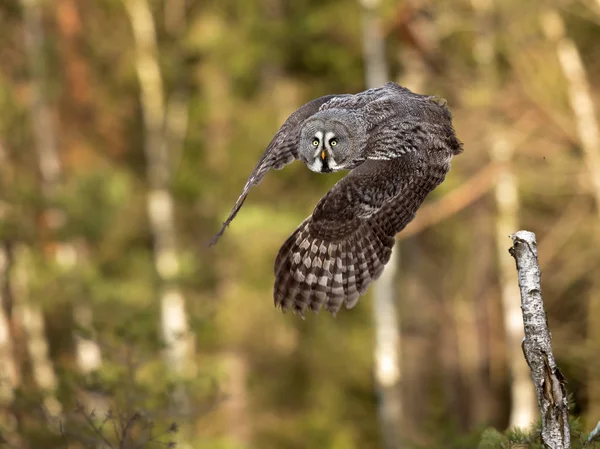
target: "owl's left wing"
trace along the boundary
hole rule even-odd
[[[276,259],[274,294],[275,305],[284,310],[291,309],[302,316],[307,308],[317,312],[324,304],[326,309],[335,315],[342,305],[351,308],[357,303],[359,296],[365,293],[371,282],[379,277],[390,257],[395,234],[401,231],[412,219],[425,198],[444,178],[449,168],[450,155],[440,155],[439,161],[426,161],[413,154],[408,154],[392,160],[368,160],[353,170],[330,190],[317,205],[312,215],[301,224],[282,246]]]
[[[328,95],[316,99],[304,105],[292,114],[281,127],[268,146],[244,186],[242,191],[231,212],[227,219],[223,224],[220,230],[212,239],[209,244],[211,246],[215,244],[228,226],[235,217],[242,206],[250,190],[253,186],[258,185],[270,169],[280,169],[292,162],[298,157],[297,150],[302,123],[308,118],[319,111],[320,107],[337,96],[335,95]]]

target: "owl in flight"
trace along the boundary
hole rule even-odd
[[[250,189],[260,183],[269,169],[280,169],[298,158],[313,172],[326,173],[342,170],[351,170],[317,204],[312,214],[303,221],[281,247],[275,261],[274,303],[284,311],[290,309],[302,316],[307,309],[318,312],[322,306],[335,315],[341,307],[352,308],[374,279],[379,277],[390,257],[396,234],[410,222],[427,195],[443,181],[450,167],[450,159],[462,151],[462,145],[455,135],[449,109],[436,97],[415,94],[391,81],[382,86],[356,94],[330,95],[313,100],[300,108],[288,118],[274,137],[251,174],[229,216],[210,244],[215,243],[240,210]]]

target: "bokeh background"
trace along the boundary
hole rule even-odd
[[[165,447],[172,441],[185,448],[476,448],[483,428],[527,426],[537,418],[531,382],[520,348],[519,297],[508,235],[524,227],[537,233],[545,303],[556,355],[583,429],[591,430],[600,419],[600,232],[600,142],[598,106],[600,71],[600,0],[438,0],[206,0],[3,0],[0,4],[0,368],[0,427],[2,444],[14,448]],[[298,163],[268,175],[251,193],[239,215],[215,248],[205,246],[227,215],[258,158],[285,118],[303,103],[328,93],[356,93],[384,78],[416,91],[446,98],[463,148],[445,182],[431,194],[413,222],[398,238],[394,276],[335,318],[323,312],[301,320],[272,306],[272,263],[281,243],[342,174],[317,175]],[[374,304],[390,306],[382,318]]]

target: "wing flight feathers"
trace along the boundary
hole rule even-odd
[[[209,246],[213,246],[223,234],[226,228],[233,220],[241,208],[251,188],[259,184],[270,169],[280,169],[292,162],[297,158],[297,147],[302,124],[305,120],[317,112],[319,108],[330,100],[336,97],[335,95],[329,95],[315,99],[304,105],[296,111],[289,117],[276,134],[270,143],[248,179],[244,187],[231,212],[219,231],[209,242]]]

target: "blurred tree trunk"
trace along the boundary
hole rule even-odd
[[[12,407],[15,397],[15,389],[22,385],[22,370],[20,352],[20,342],[18,328],[15,324],[14,306],[11,279],[14,267],[13,244],[10,234],[0,237],[0,424],[3,439],[12,447],[27,449],[28,447],[20,435],[19,420],[19,413]],[[14,185],[14,172],[9,165],[9,160],[2,139],[0,139],[0,191],[7,186]],[[0,198],[0,223],[4,224],[10,221],[10,215],[12,211],[11,204]]]
[[[206,94],[205,99],[207,107],[207,121],[204,133],[205,139],[210,142],[210,150],[204,155],[209,169],[220,176],[228,176],[230,163],[228,149],[232,136],[235,94],[233,90],[231,74],[216,51],[216,56],[207,51],[207,56],[198,67],[198,78]],[[227,439],[240,447],[250,447],[253,431],[253,420],[248,411],[249,394],[248,389],[249,362],[245,349],[239,347],[237,342],[230,342],[231,347],[219,352],[219,359],[224,371],[222,389],[227,398],[222,407],[225,417]],[[261,78],[266,103],[278,102],[281,98],[276,91],[281,74],[277,61],[269,60],[261,68]],[[280,0],[268,0],[262,9],[270,24],[274,21],[281,19]],[[224,301],[220,306],[226,308],[231,306],[230,301]],[[227,17],[219,16],[221,26],[226,23]],[[171,0],[177,2],[181,0]]]
[[[82,172],[81,167],[90,160],[90,155],[94,153],[89,149],[89,136],[95,133],[89,129],[96,127],[97,104],[93,95],[94,87],[91,83],[89,62],[85,54],[86,33],[82,19],[80,9],[86,7],[82,4],[78,5],[75,0],[55,0],[53,12],[55,16],[57,27],[59,55],[62,69],[57,76],[65,88],[61,89],[60,97],[57,103],[58,121],[55,132],[60,136],[60,155],[62,172],[68,174],[70,169],[74,168],[74,172]],[[77,257],[83,260],[87,259],[86,255],[80,252]],[[89,245],[78,245],[78,249],[87,249]]]
[[[439,358],[432,356],[429,363],[423,363],[423,354],[436,354],[436,339],[439,329],[435,319],[436,304],[431,290],[427,288],[419,274],[424,272],[423,259],[418,257],[421,250],[417,237],[413,236],[402,240],[396,244],[400,243],[400,280],[402,287],[402,296],[399,306],[400,315],[402,319],[401,328],[401,369],[402,407],[405,412],[402,416],[401,426],[403,441],[409,442],[409,448],[413,444],[426,445],[432,442],[426,426],[433,421],[431,405],[433,384],[438,380],[436,376],[441,370]]]
[[[378,412],[382,439],[385,448],[401,448],[399,427],[402,414],[402,402],[400,386],[401,371],[400,362],[400,330],[395,301],[397,297],[395,283],[398,260],[398,247],[393,250],[390,260],[379,280],[375,282],[373,290],[373,313],[375,325],[375,343],[374,354],[376,387],[379,401]],[[379,0],[359,0],[362,7],[363,44],[366,88],[379,87],[389,80],[382,26],[378,17]]]
[[[431,2],[416,0],[406,0],[398,4],[394,26],[403,44],[398,55],[399,61],[403,68],[402,79],[402,84],[415,92],[423,92],[428,82],[432,76],[440,72],[442,63],[440,54],[438,28],[435,22],[434,6]]]
[[[56,20],[58,26],[57,31],[60,37],[61,51],[61,59],[63,63],[65,78],[63,82],[68,88],[64,94],[69,98],[70,118],[79,118],[75,121],[78,125],[89,116],[92,103],[91,91],[89,83],[89,74],[88,65],[81,51],[81,42],[84,38],[82,22],[78,6],[74,0],[57,0],[54,9]]]
[[[185,139],[188,133],[189,119],[189,93],[190,87],[187,48],[184,44],[188,27],[187,25],[186,0],[166,0],[164,4],[165,18],[165,27],[170,36],[178,44],[170,51],[179,70],[174,81],[174,86],[167,100],[164,122],[165,148],[172,153],[169,161],[171,167],[176,167],[182,154]]]
[[[211,169],[223,176],[227,175],[225,171],[229,163],[227,147],[231,138],[231,119],[233,111],[231,101],[232,97],[232,89],[230,75],[222,65],[222,62],[217,60],[211,60],[202,65],[202,73],[203,83],[206,87],[206,99],[208,107],[208,121],[205,134],[208,141],[211,142],[210,149],[206,155],[208,165]]]
[[[12,301],[10,295],[10,275],[12,258],[10,251],[10,244],[6,235],[0,242],[0,409],[2,414],[14,398],[14,390],[21,382],[19,369],[15,359],[13,340],[13,332],[11,326]],[[3,182],[7,177],[5,168],[9,162],[2,142],[0,139],[0,176]],[[10,206],[0,198],[0,223],[7,222]],[[5,422],[5,417],[1,416],[0,421],[10,428],[10,424]],[[0,188],[4,186],[4,181]]]
[[[68,242],[54,241],[54,235],[67,223],[64,211],[50,205],[55,200],[60,188],[62,168],[50,109],[45,98],[44,85],[47,75],[43,53],[44,37],[42,22],[41,8],[37,0],[23,0],[27,49],[30,67],[32,104],[31,111],[34,127],[35,145],[37,152],[42,194],[47,206],[41,217],[42,236],[49,235],[51,240],[44,247],[47,255],[65,272],[72,272],[77,264],[85,263],[85,257],[75,244]],[[76,361],[80,372],[85,375],[99,369],[102,363],[100,347],[93,339],[76,334],[74,337],[76,349]],[[80,328],[92,330],[92,309],[85,301],[77,299],[73,303],[74,320]],[[89,409],[105,409],[102,399],[84,394],[82,400]],[[39,315],[42,320],[41,311],[32,311],[31,317]]]
[[[424,272],[422,251],[417,237],[408,237],[402,244],[404,287],[403,316],[410,324],[410,331],[403,335],[403,351],[409,353],[402,365],[404,369],[403,378],[408,387],[404,393],[404,404],[412,412],[404,419],[411,422],[406,428],[415,441],[426,444],[430,434],[426,425],[435,419],[428,404],[432,385],[440,371],[444,373],[442,381],[447,410],[455,411],[445,416],[445,420],[453,420],[463,431],[470,427],[470,419],[485,419],[485,413],[479,413],[487,404],[488,393],[479,368],[483,363],[484,352],[478,350],[478,343],[487,341],[472,338],[477,332],[478,308],[473,306],[471,298],[476,296],[458,295],[443,297],[440,303],[433,302],[432,293],[419,279],[419,273]],[[400,62],[404,69],[400,83],[416,92],[426,92],[428,83],[433,76],[442,73],[443,61],[439,48],[439,27],[436,23],[434,5],[429,2],[408,0],[398,5],[398,26],[403,42]],[[422,355],[434,352],[439,351],[439,366],[421,363]],[[443,326],[438,322],[440,313],[431,313],[436,308],[444,309]],[[469,403],[470,398],[477,398]]]
[[[251,420],[248,415],[248,400],[247,383],[249,367],[247,356],[236,349],[222,354],[222,359],[224,363],[227,376],[225,384],[225,393],[228,397],[223,406],[227,418],[227,436],[240,447],[250,447],[251,439]]]
[[[588,170],[592,193],[595,202],[597,215],[600,219],[600,127],[597,120],[593,97],[591,93],[586,70],[579,52],[574,42],[566,35],[563,19],[557,11],[548,8],[542,15],[542,24],[547,37],[556,47],[557,56],[564,76],[567,83],[569,100],[575,119],[578,137],[583,151],[585,164]],[[597,280],[592,286],[589,294],[587,315],[587,331],[590,347],[590,357],[588,377],[588,422],[593,424],[600,420],[600,384],[597,380],[600,376],[600,365],[595,356],[600,353],[600,285]],[[599,227],[596,223],[596,233]]]
[[[9,274],[11,267],[9,250],[7,242],[0,241],[0,424],[7,434],[13,434],[16,426],[16,421],[13,415],[9,410],[10,406],[14,399],[14,392],[21,382],[20,375],[15,358],[13,339],[13,334],[10,323],[10,314],[11,306]],[[0,201],[0,222],[5,216],[4,206]]]
[[[417,236],[411,236],[396,243],[395,255],[400,261],[401,272],[399,276],[403,292],[402,300],[399,306],[400,315],[406,324],[399,324],[401,330],[400,365],[402,369],[401,402],[402,410],[410,410],[410,413],[402,413],[400,425],[403,441],[424,444],[428,441],[425,428],[426,424],[431,422],[432,417],[428,406],[435,368],[430,364],[422,363],[423,354],[435,353],[435,337],[431,330],[436,328],[433,322],[431,295],[418,278],[422,268],[417,262],[420,248]],[[414,38],[418,40],[429,25],[425,20],[415,23],[414,18],[421,6],[412,1],[400,3],[398,15],[403,15],[403,22],[400,26],[412,37],[405,40],[399,57],[403,70],[399,83],[417,93],[423,92],[429,77],[428,67],[416,46],[412,45]]]
[[[510,427],[528,428],[537,416],[536,401],[529,370],[522,355],[521,344],[523,337],[523,325],[520,298],[513,261],[508,256],[505,249],[507,236],[512,234],[518,227],[519,204],[516,179],[511,169],[514,147],[505,128],[501,125],[490,125],[488,146],[491,160],[501,168],[495,188],[494,194],[496,205],[496,250],[499,269],[499,277],[509,369],[511,376],[511,408],[509,422]],[[475,44],[474,57],[479,67],[480,93],[487,108],[494,103],[493,99],[500,88],[495,60],[495,36],[493,26],[494,5],[492,0],[471,0],[479,26],[478,38]],[[491,124],[500,121],[494,120],[490,117]]]
[[[25,337],[28,353],[30,359],[33,379],[44,396],[43,404],[51,416],[59,416],[62,412],[62,406],[56,398],[56,392],[58,384],[57,377],[49,355],[49,348],[45,333],[45,327],[44,318],[40,307],[32,303],[29,288],[30,282],[29,273],[33,272],[31,250],[23,245],[19,245],[14,248],[14,261],[11,273],[11,296],[13,300],[13,313],[16,320],[20,322],[25,333]]]
[[[43,87],[46,73],[42,48],[44,41],[41,9],[37,0],[22,0],[26,49],[29,62],[30,78],[30,104],[36,150],[43,193],[47,199],[54,196],[55,181],[59,175],[55,136],[52,127],[51,113],[46,101]],[[14,276],[12,281],[15,305],[15,314],[21,322],[26,335],[28,352],[31,361],[34,380],[45,396],[44,403],[50,414],[60,414],[63,408],[56,398],[57,380],[54,368],[48,354],[48,344],[46,340],[44,318],[41,308],[31,302],[29,296],[29,275],[32,271],[31,251],[20,244],[15,250]],[[56,217],[56,211],[46,210],[46,221],[59,224],[63,217]],[[65,256],[63,252],[57,249],[57,257]],[[70,260],[67,253],[66,259]]]
[[[473,244],[469,253],[467,267],[470,288],[465,293],[465,297],[470,298],[468,308],[473,308],[471,318],[475,320],[471,325],[471,334],[464,336],[469,340],[468,350],[472,359],[469,367],[467,387],[470,391],[470,429],[479,428],[483,425],[496,425],[500,417],[499,408],[504,395],[497,394],[498,380],[504,377],[495,375],[495,371],[502,370],[502,374],[506,373],[506,363],[502,363],[505,355],[505,345],[496,338],[496,329],[502,328],[502,323],[496,318],[500,315],[495,309],[499,302],[494,301],[495,294],[490,292],[489,284],[495,275],[495,242],[493,237],[494,220],[490,197],[479,200],[473,208],[469,219]]]
[[[150,227],[154,242],[154,263],[160,284],[161,320],[162,337],[166,345],[165,354],[165,362],[167,366],[178,379],[193,376],[195,365],[194,335],[189,328],[184,297],[177,281],[181,273],[176,244],[176,232],[174,220],[174,201],[170,191],[171,173],[171,162],[167,146],[168,142],[166,126],[170,122],[166,116],[163,81],[159,65],[155,23],[147,0],[125,0],[125,5],[132,27],[136,50],[135,64],[139,85],[144,127],[144,148],[146,157],[148,190],[147,197],[147,210]],[[178,405],[186,410],[190,405],[187,395],[181,386],[173,397]]]
[[[519,204],[516,179],[510,165],[515,148],[506,135],[506,130],[497,130],[490,134],[493,140],[490,144],[490,155],[493,160],[505,167],[498,175],[498,181],[495,189],[496,211],[496,250],[500,272],[499,277],[503,310],[504,326],[508,347],[508,363],[511,376],[511,408],[509,422],[510,427],[528,428],[536,418],[538,413],[530,374],[522,353],[521,344],[523,337],[523,321],[521,312],[519,291],[514,269],[514,263],[504,252],[506,239],[518,226]]]

